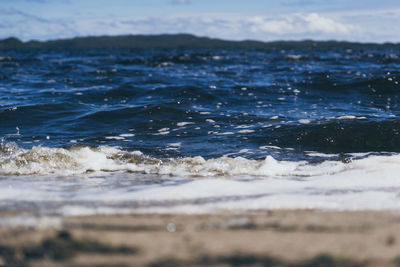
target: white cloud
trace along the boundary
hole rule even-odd
[[[359,28],[353,25],[337,22],[332,19],[322,16],[316,13],[311,13],[309,14],[297,14],[287,15],[277,18],[271,19],[267,17],[255,17],[248,20],[251,26],[250,30],[254,33],[258,33],[261,32],[273,34],[278,36],[295,35],[301,34],[305,36],[309,34],[334,35],[347,35]]]
[[[337,22],[329,18],[323,17],[320,15],[316,13],[312,13],[301,17],[304,21],[309,31],[314,32],[328,33],[339,34],[349,34],[351,31],[356,29],[356,27],[352,25]]]
[[[288,32],[293,32],[294,30],[294,26],[290,21],[283,19],[284,20],[274,19],[270,19],[258,16],[256,16],[256,17],[248,19],[248,24],[249,22],[251,32],[256,33],[260,32],[276,34],[280,34]]]

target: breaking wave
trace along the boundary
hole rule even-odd
[[[120,172],[165,175],[184,177],[228,177],[245,176],[268,177],[306,177],[326,175],[333,175],[341,172],[361,169],[367,172],[375,172],[382,168],[392,168],[396,170],[400,168],[400,155],[366,155],[362,157],[346,158],[346,160],[328,160],[316,162],[298,161],[279,161],[269,155],[262,159],[247,159],[243,157],[232,157],[224,156],[216,158],[206,159],[200,156],[176,158],[156,158],[145,155],[139,151],[127,152],[115,147],[103,146],[95,147],[81,146],[66,148],[53,148],[37,146],[30,149],[24,149],[12,144],[3,144],[0,148],[0,175],[44,175],[48,174],[67,175],[74,175],[95,172]]]

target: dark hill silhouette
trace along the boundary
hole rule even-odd
[[[314,41],[310,40],[298,41],[281,41],[265,42],[249,40],[239,41],[230,41],[205,37],[199,37],[189,34],[162,34],[160,35],[132,35],[84,37],[78,37],[70,39],[63,39],[44,41],[33,41],[23,42],[13,37],[0,40],[0,49],[40,48],[42,49],[57,48],[82,49],[83,48],[96,48],[117,49],[121,48],[142,49],[177,49],[181,48],[194,49],[202,48],[207,49],[300,49],[327,48],[331,49],[334,47],[339,49],[344,48],[387,48],[400,49],[400,44],[387,43],[383,44],[369,43],[357,43],[333,41]]]

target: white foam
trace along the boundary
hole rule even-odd
[[[61,148],[50,148],[37,146],[29,150],[18,148],[14,148],[13,152],[7,155],[0,156],[0,174],[5,175],[19,175],[42,174],[52,174],[69,175],[83,173],[90,171],[107,171],[128,170],[135,171],[137,167],[135,164],[127,163],[122,163],[116,159],[110,157],[117,157],[122,151],[115,148],[105,146],[94,149],[87,147],[74,148],[69,150]]]
[[[271,149],[280,150],[281,148],[277,146],[272,146],[264,145],[266,146],[261,146],[258,148],[263,149]]]
[[[336,154],[330,154],[320,153],[312,151],[309,151],[305,153],[308,154],[306,155],[313,157],[331,158],[334,157],[339,156]]]
[[[152,135],[166,135],[170,133],[169,128],[164,128],[157,131],[159,132]]]
[[[138,192],[134,197],[141,201],[180,201],[181,203],[173,207],[174,212],[208,212],[212,211],[268,209],[283,208],[315,208],[343,210],[376,209],[400,209],[400,203],[397,196],[399,188],[397,174],[400,169],[400,156],[372,156],[365,159],[355,160],[351,163],[347,164],[339,162],[329,161],[317,165],[288,163],[280,162],[268,157],[257,171],[265,175],[270,175],[270,179],[257,179],[249,181],[218,179],[205,179],[197,180],[177,186],[158,187]],[[171,212],[171,208],[161,207],[146,208],[146,212]],[[209,202],[205,201],[204,204],[192,204],[195,199],[199,202],[206,199],[222,199]]]
[[[301,119],[297,121],[300,123],[303,124],[309,124],[311,121],[307,119]]]
[[[330,160],[328,155],[317,153],[313,156],[327,157],[325,161],[315,164],[305,161],[280,161],[268,156],[260,160],[247,159],[243,157],[223,157],[207,159],[201,157],[167,158],[159,159],[146,156],[139,151],[127,152],[114,147],[101,146],[96,148],[84,147],[77,147],[69,149],[40,147],[26,149],[10,146],[0,152],[0,205],[20,201],[39,203],[50,203],[62,213],[73,214],[127,212],[207,212],[258,209],[291,208],[354,209],[400,209],[399,192],[400,155],[378,155],[362,154],[363,158],[354,158],[347,163],[340,161]],[[175,148],[181,147],[181,143],[171,143],[168,147]],[[151,182],[152,177],[156,178],[156,183],[146,182],[141,184],[141,178]],[[121,177],[121,181],[111,177]],[[242,150],[246,154],[252,151]],[[8,177],[4,175],[20,175]]]
[[[69,149],[41,147],[39,146],[29,150],[13,147],[12,152],[0,157],[0,174],[5,175],[17,175],[50,174],[66,175],[81,174],[91,171],[105,172],[122,171],[144,173],[162,175],[171,175],[183,177],[188,176],[210,177],[211,176],[237,176],[242,175],[267,176],[287,176],[291,175],[305,176],[304,170],[313,169],[321,169],[301,162],[278,161],[269,156],[262,160],[253,160],[240,157],[224,157],[214,158],[206,160],[202,157],[198,156],[194,157],[158,159],[147,157],[138,152],[126,152],[114,147],[102,146],[96,148],[84,147],[78,147]],[[171,143],[169,147],[179,147],[182,143]],[[248,149],[243,149],[238,153],[251,153]],[[341,165],[340,161],[338,164],[334,162],[331,164]]]
[[[299,60],[304,57],[301,55],[289,54],[291,55],[287,55],[286,58],[294,60]]]
[[[266,124],[268,125],[263,125],[262,128],[268,128],[274,126],[271,124]]]
[[[182,127],[187,125],[194,124],[194,122],[179,122],[178,121],[177,126]]]
[[[175,147],[180,147],[181,146],[181,142],[176,142],[178,143],[169,143],[168,146]]]
[[[346,116],[341,116],[337,117],[337,119],[342,120],[351,120],[356,119],[356,116],[350,115],[344,115]]]
[[[220,132],[222,133],[217,133],[217,135],[234,135],[234,133],[232,132]]]
[[[126,134],[121,134],[118,136],[125,137],[132,137],[136,135],[134,134],[128,133]]]
[[[120,136],[107,136],[104,138],[111,140],[121,140],[126,139],[124,137]]]
[[[343,115],[345,116],[340,116],[336,118],[339,120],[353,120],[357,119],[358,120],[363,120],[367,118],[362,116],[358,117],[353,115]]]
[[[238,125],[240,126],[236,126],[235,129],[245,129],[255,127],[252,125]]]
[[[239,130],[238,133],[253,133],[254,131],[255,130],[247,129],[242,129],[244,130]]]

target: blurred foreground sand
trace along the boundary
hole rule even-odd
[[[10,223],[6,225],[17,214],[5,213],[0,214],[0,221],[4,222],[0,229],[0,266],[400,266],[400,212],[381,211],[349,212],[327,212],[308,210],[276,210],[276,211],[233,214],[209,215],[100,215],[76,217],[65,217],[53,220],[53,224],[33,226],[20,226]]]

